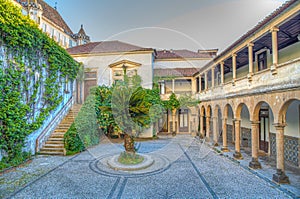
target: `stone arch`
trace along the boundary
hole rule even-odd
[[[204,116],[206,112],[205,110],[205,106],[203,104],[200,108],[200,115]]]
[[[290,150],[293,149],[297,149],[299,140],[300,132],[300,100],[296,98],[292,98],[283,103],[279,110],[278,121],[279,122],[275,125],[282,125],[283,129],[283,135],[282,135],[284,139],[283,147],[284,159],[288,161],[295,166],[300,166],[300,158],[298,154],[297,150]],[[288,148],[289,152],[287,150]]]
[[[294,98],[292,98],[286,101],[286,102],[282,104],[279,110],[278,116],[278,120],[276,121],[275,122],[275,123],[284,124],[286,123],[286,117],[287,111],[289,107],[292,103],[296,101],[300,101],[300,99]]]
[[[241,104],[240,102],[236,108],[235,113],[235,118],[237,119],[241,119],[241,115],[243,107],[247,108],[247,109],[249,113],[249,118],[251,118],[251,113],[249,108],[246,103],[241,102]]]
[[[206,110],[206,137],[208,140],[212,140],[212,133],[211,133],[213,129],[212,130],[213,125],[211,123],[212,112],[212,108],[210,104],[208,104]]]
[[[234,112],[233,107],[230,103],[226,103],[224,107],[223,108],[223,112],[222,110],[223,115],[223,119],[226,119],[226,126],[227,134],[226,138],[228,143],[234,143],[234,138],[235,140],[234,133],[234,129],[233,120],[235,116],[234,117]],[[228,116],[231,115],[231,117]]]
[[[206,110],[207,116],[211,117],[212,112],[212,108],[210,104],[208,104]]]
[[[235,119],[239,121],[240,123],[240,143],[242,147],[247,147],[251,146],[251,113],[249,108],[246,103],[241,102],[236,108],[235,113]]]
[[[233,114],[233,118],[234,118],[234,114],[233,107],[231,104],[228,103],[227,102],[223,108],[223,112],[222,110],[223,115],[222,113],[223,118],[227,118],[228,116],[228,112],[230,109]]]
[[[205,105],[202,105],[200,108],[200,123],[199,121],[200,125],[200,137],[203,138],[205,137],[206,133],[206,114]]]
[[[222,142],[222,110],[220,105],[219,104],[215,104],[214,106],[213,115],[213,137],[214,145],[217,146],[219,145],[219,142]]]
[[[275,155],[276,151],[276,131],[273,125],[276,117],[274,114],[273,108],[267,101],[263,101],[263,100],[256,103],[253,110],[251,121],[255,123],[259,123],[258,131],[259,135],[259,149],[271,155]]]
[[[259,114],[261,107],[263,104],[267,104],[270,110],[270,112],[271,110],[273,114],[274,113],[273,108],[268,101],[260,100],[262,101],[257,102],[254,107],[252,114],[249,115],[252,116],[251,119],[253,121],[259,121]],[[274,119],[272,122],[276,123],[275,122]],[[275,115],[274,116],[275,118]]]

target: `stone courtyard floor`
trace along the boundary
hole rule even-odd
[[[277,185],[270,180],[272,169],[263,164],[267,168],[255,171],[250,169],[246,166],[249,157],[245,155],[244,160],[238,162],[230,158],[232,152],[222,154],[196,139],[188,135],[179,135],[175,136],[161,136],[158,140],[138,142],[139,153],[144,153],[152,156],[155,162],[152,166],[142,171],[125,172],[112,170],[107,166],[105,161],[107,157],[122,152],[122,143],[112,143],[107,139],[103,139],[99,145],[77,155],[68,157],[50,156],[37,156],[31,162],[13,170],[0,175],[0,198],[156,198],[278,198],[296,198],[300,196],[299,178],[300,174],[287,173],[292,176],[290,185]]]

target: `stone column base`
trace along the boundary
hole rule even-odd
[[[240,152],[235,151],[235,153],[233,155],[234,158],[237,159],[243,159],[243,158]]]
[[[216,142],[214,143],[213,144],[214,148],[215,147],[220,145]]]
[[[273,181],[274,181],[280,184],[289,184],[290,182],[288,176],[285,175],[285,172],[280,169],[277,169],[277,171],[274,175],[273,173]]]
[[[252,160],[249,164],[249,167],[255,169],[261,169],[262,168],[260,163],[257,158],[252,158]]]
[[[224,152],[229,152],[230,151],[227,147],[223,147],[220,149]]]

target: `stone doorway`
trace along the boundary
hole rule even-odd
[[[179,132],[189,132],[189,120],[188,116],[189,110],[185,108],[181,108],[180,110],[179,108],[178,114],[179,128]]]
[[[267,153],[268,153],[269,149],[269,112],[268,108],[261,108],[259,114],[260,121],[259,126],[259,149]]]

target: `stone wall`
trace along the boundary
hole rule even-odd
[[[233,135],[233,127],[232,129],[233,125],[231,125],[227,124],[227,140],[228,144],[232,143]]]
[[[251,149],[251,129],[243,127],[241,127],[241,146],[244,147],[250,147]]]
[[[284,155],[285,161],[287,161],[293,165],[296,166],[300,166],[300,160],[299,162],[300,156],[299,152],[300,150],[300,138],[292,137],[288,136],[284,136]],[[270,133],[270,154],[272,158],[276,159],[276,134],[274,133]]]

